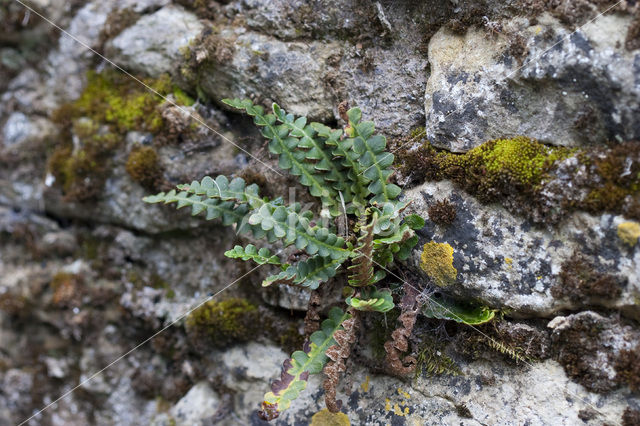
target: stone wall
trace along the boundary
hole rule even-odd
[[[386,137],[396,159],[393,180],[403,187],[409,211],[428,219],[411,258],[395,270],[419,289],[431,289],[432,296],[477,303],[497,311],[494,322],[473,326],[419,317],[410,344],[421,365],[415,377],[395,378],[384,373],[382,345],[395,326],[396,314],[365,315],[361,337],[339,390],[350,424],[637,424],[640,413],[640,247],[640,9],[635,1],[558,0],[460,1],[280,0],[171,0],[69,2],[34,0],[28,4],[96,51],[91,52],[15,2],[0,6],[0,384],[0,424],[17,424],[85,380],[91,379],[28,423],[57,425],[112,424],[263,424],[255,412],[288,353],[299,348],[309,293],[290,288],[260,289],[269,267],[256,270],[222,255],[244,239],[218,223],[201,221],[185,212],[141,203],[142,197],[206,175],[234,175],[259,184],[270,197],[309,199],[294,177],[272,173],[277,165],[251,121],[220,103],[223,97],[247,97],[264,106],[276,102],[288,111],[338,128],[341,124],[338,106],[343,100],[358,106]],[[326,424],[321,378],[312,376],[307,390],[275,424]],[[229,313],[234,305],[256,317],[222,315],[211,336],[190,326],[182,314],[221,290],[207,310]],[[92,375],[169,324],[167,329],[98,375]]]

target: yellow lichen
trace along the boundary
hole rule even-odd
[[[404,417],[405,416],[409,414],[409,409],[408,407],[404,407],[404,410],[400,408],[399,404],[395,402],[394,406],[393,411],[396,416]]]
[[[402,396],[407,399],[410,399],[411,397],[411,395],[402,389],[400,388],[397,389],[398,394]]]
[[[350,421],[347,415],[341,412],[335,413],[330,412],[329,410],[325,408],[312,416],[311,422],[311,426],[350,426]]]
[[[365,381],[361,384],[362,391],[366,393],[369,391],[370,387],[370,378],[367,374]]]
[[[420,265],[421,267],[433,281],[437,286],[444,287],[455,282],[457,275],[457,270],[453,265],[453,249],[448,243],[437,243],[432,241],[424,245]]]
[[[628,245],[632,247],[637,243],[640,236],[640,224],[636,222],[624,222],[618,225],[617,230],[617,234],[621,241]]]

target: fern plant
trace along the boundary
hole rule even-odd
[[[193,215],[204,214],[207,220],[220,219],[224,225],[233,225],[239,234],[251,234],[253,239],[282,244],[283,249],[293,245],[304,254],[299,262],[290,264],[266,247],[258,248],[251,244],[244,247],[238,245],[224,254],[229,257],[277,266],[281,271],[264,279],[262,286],[281,284],[305,287],[314,290],[343,271],[347,276],[345,310],[333,308],[318,330],[312,333],[301,351],[296,351],[285,361],[280,379],[273,383],[262,404],[261,417],[270,420],[276,418],[305,388],[309,375],[320,373],[328,362],[333,365],[332,374],[339,373],[350,350],[357,323],[353,317],[360,311],[386,312],[395,307],[391,291],[379,287],[385,275],[384,269],[397,260],[406,260],[418,240],[414,230],[424,227],[424,220],[416,215],[400,216],[407,203],[399,200],[400,188],[389,182],[394,156],[386,151],[386,137],[375,133],[373,121],[362,121],[360,108],[350,108],[344,116],[348,123],[344,129],[332,129],[321,123],[308,123],[306,117],[295,117],[274,104],[270,113],[248,100],[226,99],[225,103],[250,115],[268,142],[269,151],[277,156],[279,167],[298,177],[300,181],[319,202],[321,212],[334,220],[323,221],[311,211],[305,211],[299,203],[287,205],[279,198],[273,200],[260,196],[257,184],[247,185],[242,178],[211,177],[178,186],[176,190],[143,198],[148,203],[175,203],[178,208],[189,207]],[[339,236],[337,222],[356,224],[343,236]],[[339,403],[327,397],[328,408],[339,409]],[[335,378],[327,381],[335,387]]]

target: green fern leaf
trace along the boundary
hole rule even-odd
[[[163,204],[177,203],[177,209],[188,207],[192,207],[192,215],[197,215],[201,213],[206,213],[206,220],[211,220],[221,218],[224,226],[242,223],[248,211],[247,205],[238,205],[236,206],[234,202],[208,198],[185,191],[177,192],[173,189],[167,193],[162,192],[155,195],[144,197],[143,201],[149,203],[165,203]]]
[[[334,259],[327,258],[320,256],[315,256],[305,261],[300,261],[298,264],[290,266],[279,274],[268,277],[263,281],[262,286],[265,287],[274,284],[279,284],[296,285],[309,288],[313,290],[317,289],[321,283],[327,281],[336,275],[337,270],[346,259],[345,257]]]
[[[191,206],[193,216],[206,211],[208,220],[222,217],[224,225],[237,224],[239,233],[252,232],[254,237],[272,242],[282,240],[285,247],[294,244],[299,249],[303,249],[310,255],[318,254],[333,259],[345,258],[351,255],[349,248],[344,248],[345,240],[322,226],[311,226],[312,211],[301,212],[301,205],[297,203],[287,207],[280,205],[280,201],[271,201],[259,198],[257,185],[245,186],[244,180],[237,178],[230,181],[224,176],[218,176],[215,180],[207,176],[200,182],[195,181],[190,184],[179,185],[180,193],[173,190],[168,193],[163,193],[143,198],[146,203],[177,203],[177,208]]]
[[[359,215],[363,212],[366,206],[366,197],[371,193],[367,188],[368,181],[362,174],[363,170],[357,160],[360,156],[351,149],[353,143],[353,139],[341,139],[343,132],[342,130],[334,130],[323,124],[319,123],[311,123],[310,126],[317,132],[318,136],[324,139],[324,144],[333,148],[332,154],[336,159],[342,159],[340,163],[347,172],[346,175],[350,183],[350,187],[352,195],[352,204],[348,208],[347,213]]]
[[[346,299],[346,303],[351,306],[356,310],[367,311],[387,312],[392,309],[393,309],[394,305],[393,299],[390,290],[379,290],[372,288],[371,292],[364,289],[359,297],[355,297],[351,296]]]
[[[389,178],[392,173],[391,166],[394,159],[394,155],[386,151],[386,139],[383,135],[374,135],[375,128],[374,123],[370,121],[361,122],[361,112],[359,108],[351,108],[347,113],[349,120],[348,134],[353,140],[352,150],[359,156],[358,161],[363,172],[364,177],[369,181],[368,189],[374,196],[370,200],[371,203],[387,203],[395,200],[401,192],[401,188],[394,184],[388,183]]]
[[[344,239],[331,232],[326,228],[310,225],[309,215],[299,214],[296,210],[299,206],[292,207],[278,206],[265,202],[258,210],[254,210],[248,219],[248,224],[253,227],[259,226],[261,230],[282,240],[285,246],[295,244],[298,249],[304,250],[310,255],[317,254],[322,257],[329,257],[333,259],[342,259],[350,256],[351,252],[348,248],[342,248],[345,244]]]
[[[328,359],[326,355],[327,349],[336,343],[334,336],[336,332],[343,329],[342,322],[350,318],[350,314],[345,314],[340,308],[334,307],[329,311],[329,318],[322,322],[321,329],[313,333],[305,344],[304,349],[293,353],[291,357],[284,362],[281,377],[272,384],[271,391],[266,394],[259,415],[266,420],[272,420],[278,417],[281,412],[289,408],[292,401],[297,398],[306,387],[309,374],[317,374],[321,372]]]
[[[190,184],[184,184],[176,186],[180,190],[199,195],[204,195],[210,198],[217,198],[226,201],[234,201],[238,203],[247,203],[253,208],[258,208],[263,204],[264,200],[259,197],[259,188],[256,184],[246,185],[245,181],[241,178],[235,178],[230,181],[225,175],[220,175],[214,179],[208,176],[204,177],[200,182],[194,181]]]
[[[245,110],[247,114],[254,117],[254,123],[258,126],[263,128],[262,135],[269,140],[269,149],[271,153],[278,155],[279,167],[290,172],[293,176],[299,176],[301,184],[308,187],[311,195],[320,198],[324,206],[328,208],[334,216],[340,215],[340,206],[336,191],[330,183],[326,182],[319,170],[316,170],[314,163],[307,162],[307,151],[299,148],[300,139],[290,136],[291,130],[286,124],[276,125],[277,117],[273,114],[264,114],[264,108],[253,104],[250,100],[230,99],[222,99],[224,103],[235,108]],[[308,155],[320,155],[318,151]]]
[[[225,256],[231,258],[239,258],[246,261],[248,260],[252,260],[261,265],[265,264],[282,265],[282,264],[278,256],[272,254],[268,248],[263,248],[257,249],[253,244],[249,244],[244,248],[238,244],[232,249],[225,252]]]
[[[289,136],[298,139],[297,148],[305,149],[305,160],[311,163],[318,174],[326,182],[330,184],[334,190],[343,192],[345,204],[351,202],[353,195],[351,190],[351,186],[346,179],[346,171],[340,162],[334,161],[330,146],[326,146],[323,138],[319,138],[314,126],[307,123],[306,117],[300,117],[296,119],[292,114],[288,114],[280,107],[274,103],[272,107],[274,114],[279,122],[289,129]],[[337,192],[332,195],[337,195]]]
[[[479,306],[468,303],[455,301],[451,299],[438,298],[427,302],[422,310],[422,314],[429,318],[452,320],[461,323],[472,325],[479,325],[491,321],[494,317],[496,311],[484,306]]]

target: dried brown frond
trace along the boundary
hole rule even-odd
[[[410,374],[415,370],[417,363],[416,357],[409,355],[403,357],[401,356],[409,350],[409,340],[418,315],[417,300],[418,292],[411,286],[404,284],[405,295],[400,303],[401,313],[397,320],[402,324],[392,332],[391,339],[383,345],[387,354],[386,359],[389,373],[398,376],[404,376]]]
[[[350,355],[352,347],[357,338],[356,334],[359,328],[360,322],[357,310],[351,309],[348,311],[353,317],[341,323],[344,330],[337,331],[334,335],[336,343],[327,349],[326,355],[331,360],[324,368],[323,372],[325,379],[323,382],[323,387],[325,391],[325,400],[328,410],[334,413],[339,412],[342,406],[342,400],[336,400],[336,388],[341,375],[346,369],[346,361]]]
[[[305,339],[308,339],[311,334],[316,331],[320,328],[320,311],[322,303],[322,299],[320,295],[320,288],[312,291],[310,297],[308,304],[307,312],[304,321],[305,326],[304,331],[305,335]]]
[[[359,254],[352,260],[352,264],[348,269],[353,272],[349,277],[349,284],[353,286],[363,287],[373,283],[374,274],[373,261],[372,257],[373,253],[373,246],[375,217],[368,226],[360,226],[360,236],[357,241],[358,246],[355,251]],[[364,215],[362,220],[367,220]]]

